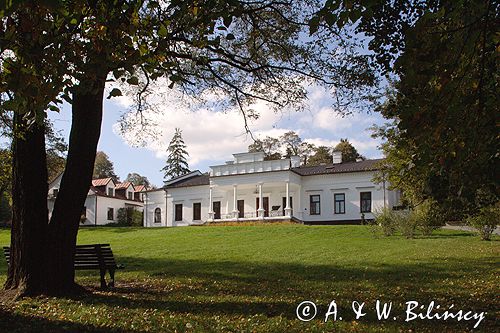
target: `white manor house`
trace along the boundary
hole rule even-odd
[[[144,226],[148,227],[200,225],[209,222],[242,221],[287,221],[291,220],[307,224],[335,224],[358,223],[363,219],[374,219],[373,212],[384,207],[391,208],[399,204],[399,192],[387,190],[387,184],[377,184],[372,181],[381,159],[342,163],[341,152],[334,152],[332,164],[316,166],[300,166],[300,158],[296,155],[288,159],[272,160],[264,160],[264,152],[233,154],[234,159],[222,165],[211,166],[209,173],[204,174],[199,171],[194,171],[166,182],[163,188],[143,192],[144,210]]]

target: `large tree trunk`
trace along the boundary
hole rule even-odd
[[[75,282],[74,263],[74,255],[80,218],[92,179],[93,169],[100,132],[102,117],[103,96],[106,76],[101,74],[97,79],[87,82],[80,82],[80,86],[76,88],[73,94],[72,117],[72,124],[69,142],[69,149],[65,169],[60,186],[58,196],[55,202],[53,213],[49,225],[49,232],[50,252],[49,263],[51,276],[48,288],[49,293],[58,294],[66,294],[82,290]]]
[[[46,239],[48,223],[47,194],[48,190],[45,143],[45,132],[43,124],[35,124],[29,130],[23,116],[16,113],[14,119],[13,158],[12,196],[13,204],[12,209],[11,254],[7,280],[5,284],[5,289],[13,290],[18,296],[41,294],[44,290],[46,278],[45,270],[47,250],[46,245]]]

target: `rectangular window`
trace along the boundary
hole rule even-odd
[[[112,188],[108,188],[108,196],[114,196],[114,189]]]
[[[310,215],[320,215],[320,195],[310,195]]]
[[[372,203],[371,192],[361,192],[360,195],[360,205],[361,213],[366,213],[371,212],[371,207]]]
[[[201,203],[193,203],[193,220],[197,221],[201,220]]]
[[[108,208],[107,215],[107,220],[112,220],[110,221],[114,220],[114,208]]]
[[[57,197],[58,193],[58,189],[53,189],[53,197]]]
[[[244,218],[245,214],[244,209],[244,200],[237,200],[237,209],[239,213],[238,214],[238,218]]]
[[[213,204],[214,219],[220,219],[221,217],[221,202],[219,201],[214,201]]]
[[[175,221],[182,221],[183,219],[183,215],[182,217],[183,211],[183,205],[181,204],[175,204],[175,218],[174,216]]]
[[[345,194],[343,193],[336,193],[338,194],[334,194],[334,214],[345,214]]]
[[[128,199],[131,200],[133,199],[133,193],[129,191],[128,193],[127,191]]]

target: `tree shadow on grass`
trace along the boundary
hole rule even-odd
[[[310,265],[286,263],[265,263],[222,261],[150,259],[143,258],[120,257],[124,261],[137,264],[132,269],[140,270],[151,277],[146,281],[122,282],[117,274],[117,287],[107,292],[98,292],[76,300],[89,305],[101,305],[134,309],[155,309],[181,314],[194,314],[203,316],[226,315],[238,317],[248,317],[259,315],[270,317],[279,316],[292,320],[296,319],[295,308],[302,300],[316,300],[323,318],[330,300],[337,299],[340,313],[346,313],[345,320],[353,320],[354,316],[350,307],[353,300],[369,303],[373,310],[361,321],[378,323],[373,307],[376,300],[391,301],[400,306],[400,313],[405,302],[413,299],[425,304],[433,300],[449,305],[453,303],[460,309],[474,309],[478,311],[494,311],[499,308],[495,290],[488,291],[479,298],[471,299],[469,290],[450,285],[474,272],[490,272],[497,259],[492,257],[473,260],[434,259],[430,262],[421,261],[408,264],[388,264],[360,267],[349,267],[337,265]],[[425,327],[456,328],[469,329],[468,323],[430,321],[417,324]],[[490,318],[487,325],[493,325]]]
[[[51,320],[41,317],[27,316],[10,312],[0,308],[0,332],[19,333],[39,333],[43,332],[58,333],[66,332],[77,333],[122,333],[129,332],[142,333],[142,331],[122,330],[114,328],[108,328],[96,327],[90,324],[77,323],[73,322],[58,320]]]
[[[134,232],[146,229],[141,227],[120,226],[112,225],[114,226],[90,226],[80,227],[80,231],[83,230],[88,231],[86,232],[93,231],[99,232],[103,231],[117,233],[127,233]]]

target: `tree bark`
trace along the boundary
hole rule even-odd
[[[50,258],[49,256],[50,278],[48,288],[48,294],[68,294],[83,290],[75,283],[74,262],[74,255],[81,213],[90,187],[102,120],[103,98],[106,74],[100,74],[96,79],[81,82],[73,93],[72,122],[66,166],[61,181],[58,196],[55,202],[53,213],[49,225]]]
[[[12,197],[13,203],[12,210],[11,249],[10,264],[8,270],[8,276],[4,288],[15,292],[16,296],[35,295],[43,292],[46,280],[45,267],[47,251],[46,246],[46,239],[48,223],[47,194],[48,190],[45,143],[45,130],[43,124],[34,124],[31,128],[27,128],[26,121],[16,112],[14,118],[14,134],[12,147],[13,151]]]

